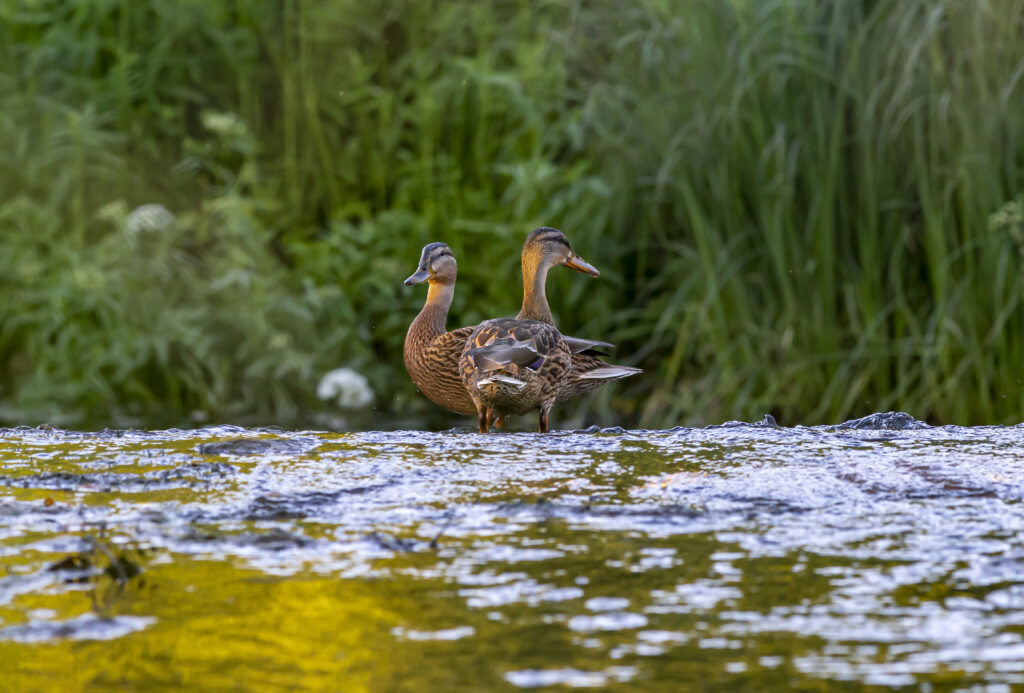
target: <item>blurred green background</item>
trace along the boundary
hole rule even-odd
[[[177,425],[199,422],[441,426],[454,422],[415,392],[402,366],[401,341],[426,292],[401,286],[426,242],[447,241],[461,263],[450,328],[516,312],[521,298],[518,259],[524,235],[537,224],[560,227],[603,276],[595,280],[563,270],[552,272],[548,297],[564,332],[616,342],[615,360],[647,371],[555,412],[555,422],[662,426],[757,418],[769,411],[785,424],[826,423],[894,407],[942,424],[1008,423],[1024,419],[1024,2],[971,0],[710,0],[429,2],[422,0],[152,0],[0,1],[0,421],[76,426]],[[319,379],[339,366],[365,374],[376,395],[372,408],[352,414],[316,397]]]

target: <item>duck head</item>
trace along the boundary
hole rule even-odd
[[[457,276],[457,264],[451,249],[446,243],[435,242],[427,245],[423,248],[417,270],[403,282],[407,286],[429,282],[433,284],[441,284],[445,285],[454,284]]]
[[[530,266],[537,269],[559,266],[564,266],[579,272],[598,277],[599,271],[574,252],[565,234],[556,229],[548,227],[540,227],[532,231],[528,236],[523,247],[522,258],[524,266]]]

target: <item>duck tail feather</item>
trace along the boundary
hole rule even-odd
[[[583,373],[578,376],[582,379],[594,379],[605,380],[618,379],[644,372],[641,369],[632,367],[616,365],[608,365]]]

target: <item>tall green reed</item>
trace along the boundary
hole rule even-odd
[[[593,106],[591,150],[599,157],[598,171],[613,172],[626,218],[645,218],[634,248],[623,248],[624,258],[637,262],[632,299],[619,318],[660,363],[642,418],[646,422],[744,417],[769,409],[785,420],[830,420],[896,406],[942,421],[1018,421],[1022,403],[1021,376],[1014,360],[1021,323],[1021,277],[1006,268],[1008,238],[989,231],[986,216],[1020,188],[1020,72],[1021,4],[947,2],[813,3],[781,2],[672,5],[648,5],[628,17],[629,27],[614,24],[612,10],[596,25],[615,26],[618,50],[599,72],[599,85],[580,84]],[[616,89],[607,85],[627,85],[638,72],[644,88]],[[581,57],[590,66],[602,57],[592,52]]]

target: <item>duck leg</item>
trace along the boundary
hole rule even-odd
[[[489,410],[481,407],[478,404],[478,423],[479,433],[488,433],[490,422]]]
[[[547,433],[549,429],[548,420],[548,415],[549,409],[544,408],[540,411],[538,428],[538,432],[543,433]]]
[[[492,423],[494,419],[494,410],[489,408],[486,411],[486,425],[488,430],[490,430]]]
[[[494,425],[499,428],[503,428],[505,424],[505,416],[497,416],[494,421]]]

